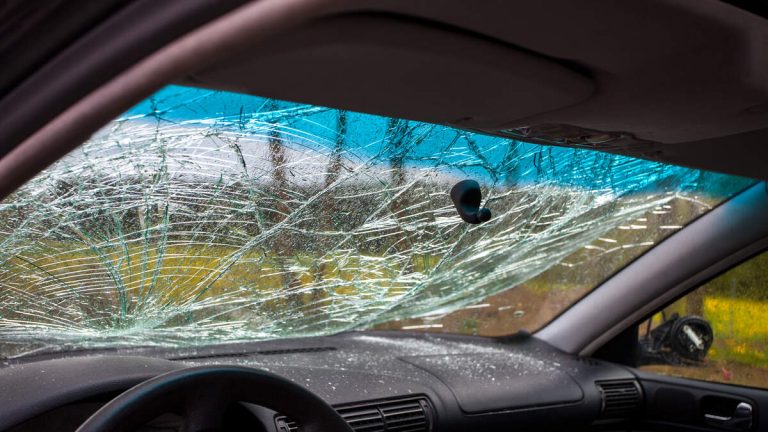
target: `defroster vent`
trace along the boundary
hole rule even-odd
[[[336,406],[336,410],[355,432],[428,432],[432,431],[433,416],[432,409],[426,397],[410,397],[408,398],[374,401]],[[279,416],[275,420],[279,432],[295,432],[299,431],[297,423],[283,416]]]

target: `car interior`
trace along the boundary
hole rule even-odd
[[[739,431],[768,430],[768,263],[768,2],[728,0],[563,1],[353,0],[129,0],[25,2],[13,0],[0,7],[0,245],[0,431],[315,431],[416,432],[528,430]],[[152,285],[125,277],[133,265]],[[210,261],[224,269],[199,276]],[[149,188],[165,200],[147,201]],[[135,260],[113,265],[120,253]],[[489,316],[507,320],[493,328]],[[640,236],[653,224],[653,238]]]

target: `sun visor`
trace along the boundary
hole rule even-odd
[[[387,16],[347,15],[323,20],[265,45],[254,46],[250,52],[217,63],[208,69],[189,76],[186,81],[199,85],[300,102],[366,112],[374,111],[381,115],[478,128],[492,128],[519,119],[572,105],[589,98],[595,88],[590,78],[561,63],[484,37],[431,24]]]

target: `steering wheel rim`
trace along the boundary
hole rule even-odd
[[[352,432],[351,428],[331,406],[306,388],[278,375],[253,368],[238,366],[200,366],[169,372],[143,382],[122,393],[97,411],[78,428],[76,432],[98,432],[131,431],[166,412],[182,410],[185,419],[184,432],[201,432],[218,430],[223,412],[228,404],[239,401],[257,404],[275,410],[298,422],[306,432]]]

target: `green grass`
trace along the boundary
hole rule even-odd
[[[755,301],[717,297],[706,297],[704,301],[704,316],[711,322],[715,336],[715,340],[710,355],[713,360],[731,361],[768,369],[768,319],[768,302]]]

